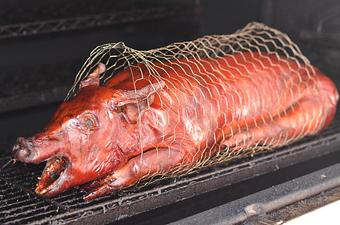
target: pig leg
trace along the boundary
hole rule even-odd
[[[221,142],[222,147],[228,146],[236,151],[259,146],[259,147],[270,148],[282,146],[292,141],[307,135],[311,135],[328,126],[334,118],[336,111],[336,107],[339,95],[335,86],[331,80],[325,76],[319,75],[314,77],[316,86],[311,86],[311,90],[306,89],[306,94],[288,109],[279,115],[273,115],[273,120],[267,121],[255,127],[250,125],[247,129],[235,134]],[[314,89],[313,87],[317,87],[319,89]],[[242,130],[243,127],[239,129]]]
[[[292,141],[307,135],[311,135],[328,126],[335,116],[338,97],[337,89],[336,88],[331,80],[325,76],[321,75],[315,77],[315,81],[320,93],[316,93],[315,89],[309,92],[304,97],[300,99],[288,109],[279,115],[274,116],[274,119],[256,127],[250,127],[245,131],[238,133],[227,139],[221,143],[222,147],[227,146],[236,151],[259,146],[259,147],[270,148],[282,146]]]
[[[86,200],[91,200],[98,197],[126,187],[132,186],[145,177],[150,177],[154,175],[161,174],[170,171],[174,169],[178,166],[185,162],[185,158],[183,153],[177,150],[170,148],[161,148],[157,149],[151,150],[141,155],[136,157],[129,160],[127,164],[102,180],[97,182],[96,185],[97,187],[84,198]]]
[[[263,124],[259,126],[250,128],[246,131],[234,135],[222,143],[222,146],[227,146],[235,151],[238,151],[255,147],[272,148],[281,146],[306,135],[310,135],[314,134],[324,127],[330,121],[331,121],[335,114],[335,108],[332,102],[325,100],[328,98],[323,98],[319,96],[309,96],[301,99],[291,107],[291,108],[281,115],[276,117],[272,122]]]

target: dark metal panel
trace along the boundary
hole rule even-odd
[[[265,214],[281,208],[283,207],[318,194],[324,191],[340,186],[340,163],[331,166],[306,175],[269,188],[245,197],[191,216],[169,224],[170,225],[192,225],[219,224],[223,225],[234,224],[239,224],[248,220],[253,219],[258,222],[251,222],[245,224],[267,224],[265,218],[266,218]],[[276,224],[275,221],[271,221],[270,224]],[[264,217],[257,220],[256,217],[260,217]]]

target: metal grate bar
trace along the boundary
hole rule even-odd
[[[101,14],[92,15],[69,18],[49,20],[19,24],[7,25],[0,26],[0,39],[27,36],[45,33],[58,32],[66,31],[83,29],[102,26],[134,22],[156,19],[160,19],[177,15],[184,10],[183,9],[175,8],[168,8],[158,7],[160,8],[139,9],[124,11]]]

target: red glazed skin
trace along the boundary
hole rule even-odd
[[[338,97],[338,93],[333,82],[315,68],[301,65],[289,60],[273,55],[254,53],[229,55],[216,59],[182,59],[153,65],[155,76],[151,76],[150,71],[142,64],[127,69],[114,76],[103,86],[99,86],[99,75],[106,69],[102,64],[81,84],[81,88],[75,97],[61,104],[51,121],[44,131],[29,139],[19,138],[13,149],[13,158],[28,163],[37,163],[49,161],[35,191],[39,194],[48,197],[54,196],[72,187],[93,181],[87,188],[91,191],[84,199],[89,200],[135,184],[142,179],[176,170],[188,169],[210,158],[226,147],[236,152],[257,146],[278,147],[307,135],[312,135],[325,128],[330,124],[335,114]]]

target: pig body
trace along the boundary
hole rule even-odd
[[[285,145],[304,136],[313,134],[328,126],[335,114],[338,97],[338,93],[333,83],[316,69],[278,56],[261,53],[247,52],[217,58],[181,59],[160,63],[154,63],[151,70],[147,65],[139,64],[130,67],[117,74],[102,86],[99,85],[99,76],[105,69],[102,64],[80,84],[81,88],[75,97],[61,105],[51,122],[43,132],[30,139],[19,138],[13,150],[13,155],[16,159],[30,163],[39,163],[45,160],[49,161],[35,192],[44,196],[53,196],[62,192],[71,187],[93,181],[89,186],[91,192],[86,196],[87,200],[130,186],[141,180],[155,175],[187,170],[194,166],[201,165],[225,151],[238,152],[256,147],[273,148]],[[51,173],[57,173],[57,179],[51,179]]]
[[[313,134],[329,124],[335,113],[338,96],[335,86],[329,79],[320,73],[314,74],[311,68],[305,67],[288,60],[280,61],[275,55],[262,55],[257,53],[228,56],[217,60],[205,59],[201,60],[199,64],[194,60],[181,60],[165,64],[159,64],[154,67],[160,80],[150,75],[146,67],[142,65],[122,72],[108,82],[106,86],[118,89],[132,90],[163,82],[165,87],[152,94],[153,102],[146,110],[141,110],[141,117],[140,130],[136,129],[145,140],[141,138],[139,143],[140,147],[134,146],[130,152],[134,156],[157,146],[170,147],[181,150],[189,161],[200,159],[208,150],[217,151],[216,145],[220,145],[224,142],[239,149],[253,146],[266,137],[276,139],[270,146],[275,147],[286,144],[287,140],[276,138],[283,132],[289,132],[285,129],[294,129],[293,134],[286,138],[295,139],[308,134]],[[318,111],[320,115],[300,121],[301,125],[294,127],[289,123],[260,137],[241,143],[229,143],[235,135],[248,133],[253,129],[266,126],[257,124],[268,123],[272,126],[282,117],[282,113],[289,113],[310,100],[316,105],[322,102],[327,103],[328,107],[319,107]],[[308,114],[307,108],[303,111]],[[132,77],[138,82],[133,82]],[[247,129],[243,132],[246,125]],[[308,109],[312,112],[312,108]],[[126,132],[122,132],[124,136]]]

